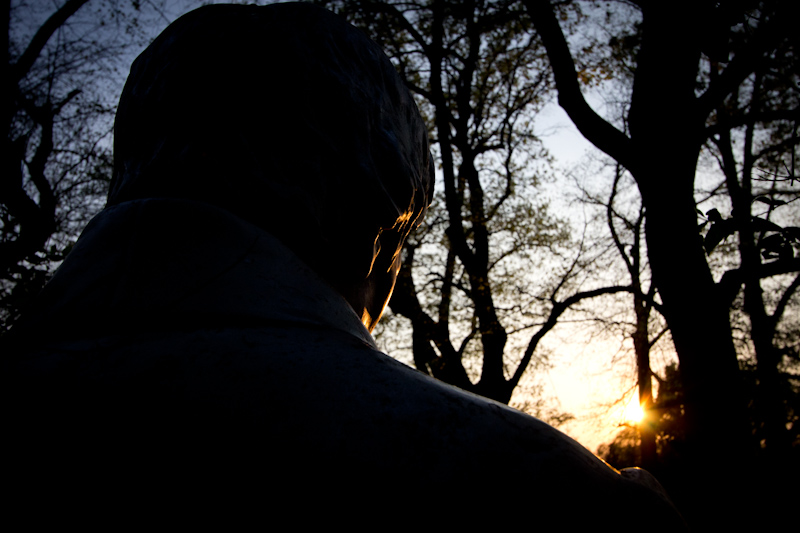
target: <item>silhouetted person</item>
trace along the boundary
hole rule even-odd
[[[392,291],[403,241],[419,221],[432,197],[433,175],[425,126],[411,97],[389,61],[372,41],[334,14],[306,4],[263,6],[209,6],[190,13],[172,24],[134,63],[120,102],[115,128],[115,170],[107,207],[88,227],[33,309],[13,332],[10,366],[14,482],[22,502],[38,508],[65,507],[73,513],[147,513],[189,500],[202,510],[237,507],[235,515],[278,526],[287,518],[325,524],[335,515],[354,521],[379,519],[379,531],[405,517],[457,525],[505,518],[518,512],[531,525],[591,526],[647,516],[649,529],[681,527],[682,521],[650,477],[635,470],[622,476],[572,440],[542,422],[504,406],[445,385],[399,363],[377,350],[370,334]],[[182,514],[185,520],[202,518],[201,511]],[[403,511],[404,499],[414,504],[415,512]]]

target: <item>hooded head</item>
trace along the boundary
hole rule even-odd
[[[122,95],[116,117],[114,174],[108,201],[109,205],[142,198],[179,198],[205,202],[221,207],[272,233],[340,291],[359,313],[364,292],[384,293],[387,283],[368,279],[398,270],[401,244],[423,215],[432,195],[433,173],[425,125],[410,94],[388,58],[372,40],[338,16],[319,7],[304,3],[263,6],[210,5],[186,14],[168,27],[135,61]],[[365,323],[371,328],[378,316],[375,303]]]

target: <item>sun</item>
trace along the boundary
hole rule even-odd
[[[644,417],[644,411],[641,405],[633,397],[626,407],[624,413],[624,418],[627,423],[632,425],[639,424]]]

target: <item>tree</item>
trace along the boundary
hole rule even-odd
[[[718,165],[724,180],[720,187],[726,194],[724,210],[730,212],[730,217],[724,217],[716,207],[706,212],[704,245],[709,255],[719,254],[722,242],[735,235],[738,264],[723,273],[719,285],[728,304],[747,316],[747,345],[753,346],[750,364],[757,378],[751,420],[761,453],[770,456],[772,461],[782,463],[789,459],[794,441],[792,437],[793,415],[786,401],[785,379],[781,375],[788,367],[796,371],[799,367],[796,333],[786,329],[784,317],[793,304],[800,277],[800,260],[794,250],[800,246],[800,231],[791,215],[790,207],[800,199],[800,188],[796,187],[799,114],[775,113],[783,107],[800,108],[800,91],[793,85],[792,72],[797,73],[799,65],[790,63],[792,55],[783,42],[754,72],[748,83],[727,97],[716,110],[715,133],[708,138],[707,148]]]
[[[729,315],[729,303],[716,283],[697,229],[695,182],[698,159],[706,141],[737,122],[724,121],[718,111],[729,98],[751,83],[761,66],[795,48],[789,2],[717,3],[705,2],[691,6],[650,2],[635,2],[641,13],[628,116],[629,134],[614,127],[588,105],[581,92],[573,58],[550,2],[526,0],[525,5],[550,57],[561,105],[584,136],[594,145],[624,166],[636,180],[646,212],[646,237],[649,262],[680,362],[684,397],[687,441],[695,468],[705,468],[708,473],[704,483],[697,483],[694,490],[705,491],[709,481],[731,496],[749,485],[747,474],[733,479],[727,468],[736,461],[754,456],[748,437],[746,407]],[[796,121],[798,110],[794,96],[770,103],[749,117],[759,123],[768,118]],[[791,70],[780,68],[792,91],[797,91],[797,68]]]
[[[536,199],[539,175],[531,164],[545,155],[531,131],[532,114],[545,102],[551,90],[544,53],[516,1],[494,2],[475,1],[363,2],[327,2],[378,41],[406,79],[430,125],[444,190],[437,198],[424,230],[408,243],[404,265],[390,303],[392,311],[411,320],[414,366],[426,373],[470,391],[507,403],[533,360],[538,343],[572,305],[586,298],[629,289],[625,287],[600,287],[581,290],[579,277],[585,258],[579,253],[570,255],[560,247],[566,243],[565,225],[548,214],[546,203]],[[552,279],[531,276],[536,268],[557,270],[552,263],[544,266],[544,251],[553,260],[561,260],[561,275]]]
[[[4,65],[4,122],[7,132],[3,142],[0,182],[0,334],[8,328],[29,299],[38,293],[54,268],[66,254],[85,223],[102,207],[111,172],[110,136],[117,96],[125,76],[132,46],[134,50],[146,43],[148,23],[142,21],[151,15],[160,16],[158,5],[150,2],[146,15],[139,1],[66,0],[58,5],[6,0],[3,5],[7,55]]]
[[[784,319],[792,303],[797,284],[795,250],[798,246],[796,220],[791,215],[791,207],[799,195],[794,180],[798,141],[796,116],[784,109],[796,109],[798,94],[792,83],[792,73],[797,71],[789,41],[785,42],[759,64],[752,77],[726,99],[724,104],[714,112],[714,124],[709,126],[711,133],[701,153],[704,177],[697,185],[698,206],[711,204],[717,206],[705,212],[700,228],[705,231],[704,244],[712,272],[734,323],[741,332],[734,334],[740,359],[757,375],[756,400],[748,418],[754,429],[761,455],[774,455],[779,461],[786,457],[793,441],[788,435],[793,423],[783,379],[778,368],[798,370],[796,351],[786,340],[792,322]],[[625,97],[632,87],[636,50],[640,41],[640,28],[634,27],[631,34],[612,35],[608,42],[613,53],[599,61],[607,72],[614,72],[612,107],[623,115],[617,126],[628,135],[625,114],[630,106]],[[612,237],[629,272],[633,275],[637,240],[629,238],[630,252],[622,250],[614,228],[609,221]],[[700,81],[706,85],[719,69],[710,64]],[[623,169],[617,163],[613,179],[612,200]],[[633,221],[612,210],[623,227],[632,227]],[[604,205],[611,216],[613,203],[591,198],[598,205]],[[643,350],[636,348],[637,359],[642,361]],[[636,226],[640,225],[644,214],[641,210]],[[713,162],[719,168],[718,174],[713,172]],[[729,219],[719,212],[731,212]],[[636,312],[642,309],[638,304],[633,307]]]
[[[611,242],[617,264],[621,263],[624,276],[630,280],[630,294],[619,297],[625,299],[623,317],[613,324],[617,327],[616,336],[631,340],[635,362],[638,403],[644,413],[642,421],[634,428],[628,428],[628,437],[635,437],[639,449],[635,455],[639,462],[625,466],[640,466],[655,472],[657,464],[653,391],[652,382],[654,374],[651,368],[651,349],[667,335],[668,331],[660,314],[661,304],[657,297],[656,289],[651,279],[643,241],[645,211],[638,195],[629,191],[623,196],[624,183],[632,181],[629,175],[617,162],[606,166],[611,174],[611,188],[605,195],[594,193],[582,186],[582,201],[598,207],[601,212],[603,225]],[[594,309],[593,314],[602,322],[607,324],[608,319],[597,315],[599,311]],[[591,175],[595,179],[603,170],[596,171]]]

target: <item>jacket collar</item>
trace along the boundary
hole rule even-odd
[[[375,349],[373,339],[347,301],[276,238],[267,232],[215,206],[193,201],[166,199],[149,199],[126,202],[106,209],[90,222],[73,249],[44,291],[35,310],[20,325],[24,330],[58,331],[70,337],[179,327],[191,328],[197,325],[286,324],[331,328],[349,333]]]

